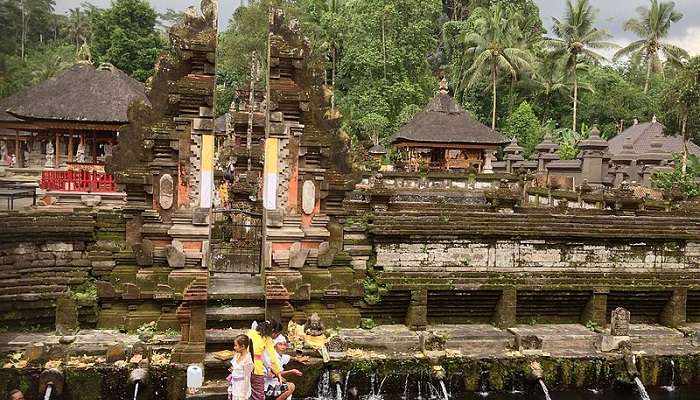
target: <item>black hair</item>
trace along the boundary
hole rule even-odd
[[[18,393],[22,394],[22,392],[18,389],[14,389],[10,390],[7,396],[7,399],[9,400],[13,400],[15,394],[16,395]]]
[[[241,335],[237,335],[234,339],[234,343],[238,343],[241,346],[248,349],[250,353],[252,361],[253,360],[255,359],[254,353],[253,344],[252,340],[247,336],[248,335],[243,334],[239,334]]]
[[[262,322],[258,323],[256,329],[259,334],[263,337],[271,337],[274,332],[281,333],[282,331],[282,324],[277,320],[273,319]]]

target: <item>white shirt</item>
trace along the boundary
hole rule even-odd
[[[280,384],[279,380],[274,375],[271,368],[271,363],[266,351],[263,355],[263,364],[265,368],[264,388],[266,389],[270,386],[275,386]],[[277,353],[278,361],[281,369],[284,370],[284,366],[292,359],[289,355]]]

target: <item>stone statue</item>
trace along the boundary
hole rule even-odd
[[[306,347],[318,350],[322,357],[324,362],[328,362],[330,358],[326,345],[327,338],[324,333],[325,329],[320,317],[317,313],[314,313],[310,316],[309,316],[304,328],[305,338],[304,342]]]
[[[105,159],[112,156],[113,149],[113,145],[111,143],[108,143],[104,144],[104,155]]]
[[[53,144],[49,141],[46,146],[46,158],[45,167],[51,168],[54,167],[54,154],[55,150]]]
[[[482,170],[483,173],[488,174],[492,174],[493,172],[492,159],[493,155],[491,151],[486,151],[485,153],[484,162]]]
[[[320,336],[324,334],[324,326],[318,314],[314,312],[308,319],[305,325],[305,334],[309,336]]]
[[[1,141],[0,144],[0,161],[4,161],[7,157],[8,155],[6,142],[5,141]]]
[[[28,168],[29,167],[30,155],[29,147],[28,146],[24,148],[23,155],[23,166],[24,168]]]
[[[77,147],[76,154],[76,162],[80,163],[84,163],[85,161],[85,146],[83,142],[80,142]]]

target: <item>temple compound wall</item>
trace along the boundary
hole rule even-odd
[[[404,321],[418,327],[431,323],[478,322],[509,326],[519,323],[575,322],[605,325],[612,309],[621,306],[631,310],[634,321],[655,322],[675,326],[700,319],[700,227],[697,213],[653,211],[631,213],[611,210],[571,210],[563,212],[552,207],[522,208],[516,206],[509,210],[484,207],[451,208],[376,210],[364,215],[367,233],[365,242],[372,250],[367,270],[375,288],[376,299],[362,305],[364,313],[382,320]]]

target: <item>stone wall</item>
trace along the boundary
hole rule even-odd
[[[474,239],[470,240],[431,241],[427,243],[381,243],[376,245],[376,267],[388,272],[423,272],[438,273],[461,272],[507,273],[532,272],[634,273],[664,273],[677,272],[700,273],[700,242],[652,241],[618,241],[602,243],[598,241],[517,239],[503,240]]]
[[[490,322],[503,326],[527,322],[594,322],[604,326],[612,308],[621,306],[631,310],[634,322],[662,322],[673,327],[698,317],[700,286],[700,217],[692,211],[657,211],[571,210],[552,208],[531,208],[447,207],[391,203],[358,213],[357,218],[367,233],[367,240],[361,243],[351,241],[358,233],[346,231],[345,252],[369,249],[370,257],[354,255],[353,264],[366,263],[367,275],[363,302],[359,303],[363,315],[385,322],[403,322],[418,328],[430,323]]]
[[[44,326],[54,326],[57,301],[62,298],[72,299],[76,303],[79,323],[84,326],[93,326],[97,324],[98,305],[96,281],[107,278],[115,267],[114,255],[124,248],[124,220],[119,212],[84,210],[7,212],[0,215],[0,284],[0,324],[9,328]]]

